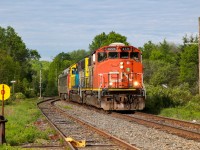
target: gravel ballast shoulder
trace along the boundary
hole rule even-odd
[[[75,116],[84,121],[109,133],[130,143],[135,145],[139,148],[145,150],[181,150],[185,149],[190,150],[199,150],[200,148],[200,143],[192,140],[188,140],[177,136],[166,133],[155,129],[146,127],[142,125],[138,125],[138,124],[113,117],[108,114],[104,114],[78,106],[68,103],[61,101],[56,102],[56,106],[62,107],[63,110],[67,111],[68,114]],[[68,106],[72,108],[73,109],[64,109],[64,106]]]

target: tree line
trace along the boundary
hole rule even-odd
[[[196,100],[198,95],[198,43],[198,37],[193,35],[189,36],[185,35],[183,38],[183,43],[178,45],[167,41],[166,39],[159,43],[154,43],[151,41],[146,42],[143,46],[138,48],[142,51],[144,70],[144,80],[147,92],[147,109],[151,109],[159,106],[158,110],[161,108],[182,105],[187,103],[192,99]],[[4,28],[0,27],[0,78],[0,82],[11,85],[10,81],[14,80],[18,81],[15,85],[15,92],[21,92],[27,97],[39,96],[40,76],[40,69],[42,72],[42,96],[50,96],[57,95],[57,82],[58,76],[62,71],[91,53],[100,47],[107,45],[114,42],[121,42],[129,45],[126,37],[113,31],[107,34],[104,32],[95,36],[93,40],[89,46],[89,50],[80,49],[69,52],[62,52],[55,56],[52,62],[44,61],[40,61],[40,55],[36,50],[28,49],[20,36],[15,31],[12,27]]]
[[[183,44],[179,45],[173,44],[175,43],[170,43],[165,40],[157,44],[155,44],[150,41],[144,44],[144,46],[140,48],[142,50],[143,54],[144,75],[144,79],[147,91],[146,109],[154,113],[159,113],[162,108],[184,106],[190,103],[196,107],[194,108],[200,109],[200,105],[198,91],[198,37],[193,35],[189,36],[189,38],[186,34],[183,38]]]
[[[10,85],[12,80],[18,81],[15,88],[17,92],[18,91],[22,92],[28,96],[31,95],[28,84],[31,84],[32,80],[32,76],[35,74],[35,70],[32,69],[30,61],[33,60],[39,60],[40,56],[37,50],[28,49],[22,39],[15,31],[12,27],[8,26],[9,27],[5,28],[0,27],[0,83],[2,83]]]

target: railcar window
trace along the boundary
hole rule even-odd
[[[138,52],[131,52],[130,57],[132,59],[137,60],[135,61],[140,61],[139,54]]]
[[[127,52],[121,52],[120,54],[120,58],[124,58],[122,59],[126,58],[129,58],[129,53]]]
[[[98,55],[98,62],[105,60],[107,57],[107,53],[105,52],[99,52]]]
[[[118,58],[118,52],[109,52],[108,57],[112,59],[117,58]]]

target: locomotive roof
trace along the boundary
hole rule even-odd
[[[92,52],[89,56],[93,54],[100,49],[105,47],[112,46],[132,46],[130,45],[126,45],[123,43],[119,42],[116,42],[112,43],[109,45],[104,46],[100,47]],[[135,48],[134,45],[133,47]]]
[[[117,42],[113,43],[112,43],[108,46],[127,46],[123,43]]]
[[[69,68],[68,68],[64,70],[58,77],[66,76],[68,74],[69,70]]]

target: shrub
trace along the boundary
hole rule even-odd
[[[32,98],[36,97],[35,91],[33,90],[27,90],[26,89],[25,94],[27,98]]]
[[[200,98],[200,95],[198,95],[194,96],[191,100],[192,101],[189,101],[185,107],[185,109],[196,111],[200,111],[200,100],[199,102]]]
[[[155,87],[151,85],[146,85],[147,93],[146,105],[146,109],[145,110],[149,112],[158,114],[161,110],[163,108],[173,107],[178,106],[183,106],[187,104],[192,98],[193,96],[189,90],[189,88],[188,84],[181,84],[183,85],[172,88],[170,87],[165,88],[161,86],[155,86]],[[192,101],[194,101],[199,98],[196,98]]]
[[[16,99],[25,99],[26,98],[24,94],[22,93],[16,93],[15,96]]]
[[[169,89],[163,88],[162,86],[158,86],[154,87],[155,86],[148,85],[146,89],[147,89],[147,93],[146,106],[145,110],[152,113],[158,114],[162,108],[170,107],[174,106],[174,103],[171,98],[169,93]]]
[[[170,89],[170,97],[171,97],[173,101],[176,106],[182,106],[186,104],[192,99],[192,95],[190,91],[189,90],[189,86],[187,84],[183,84],[185,85],[177,86],[175,87]]]

